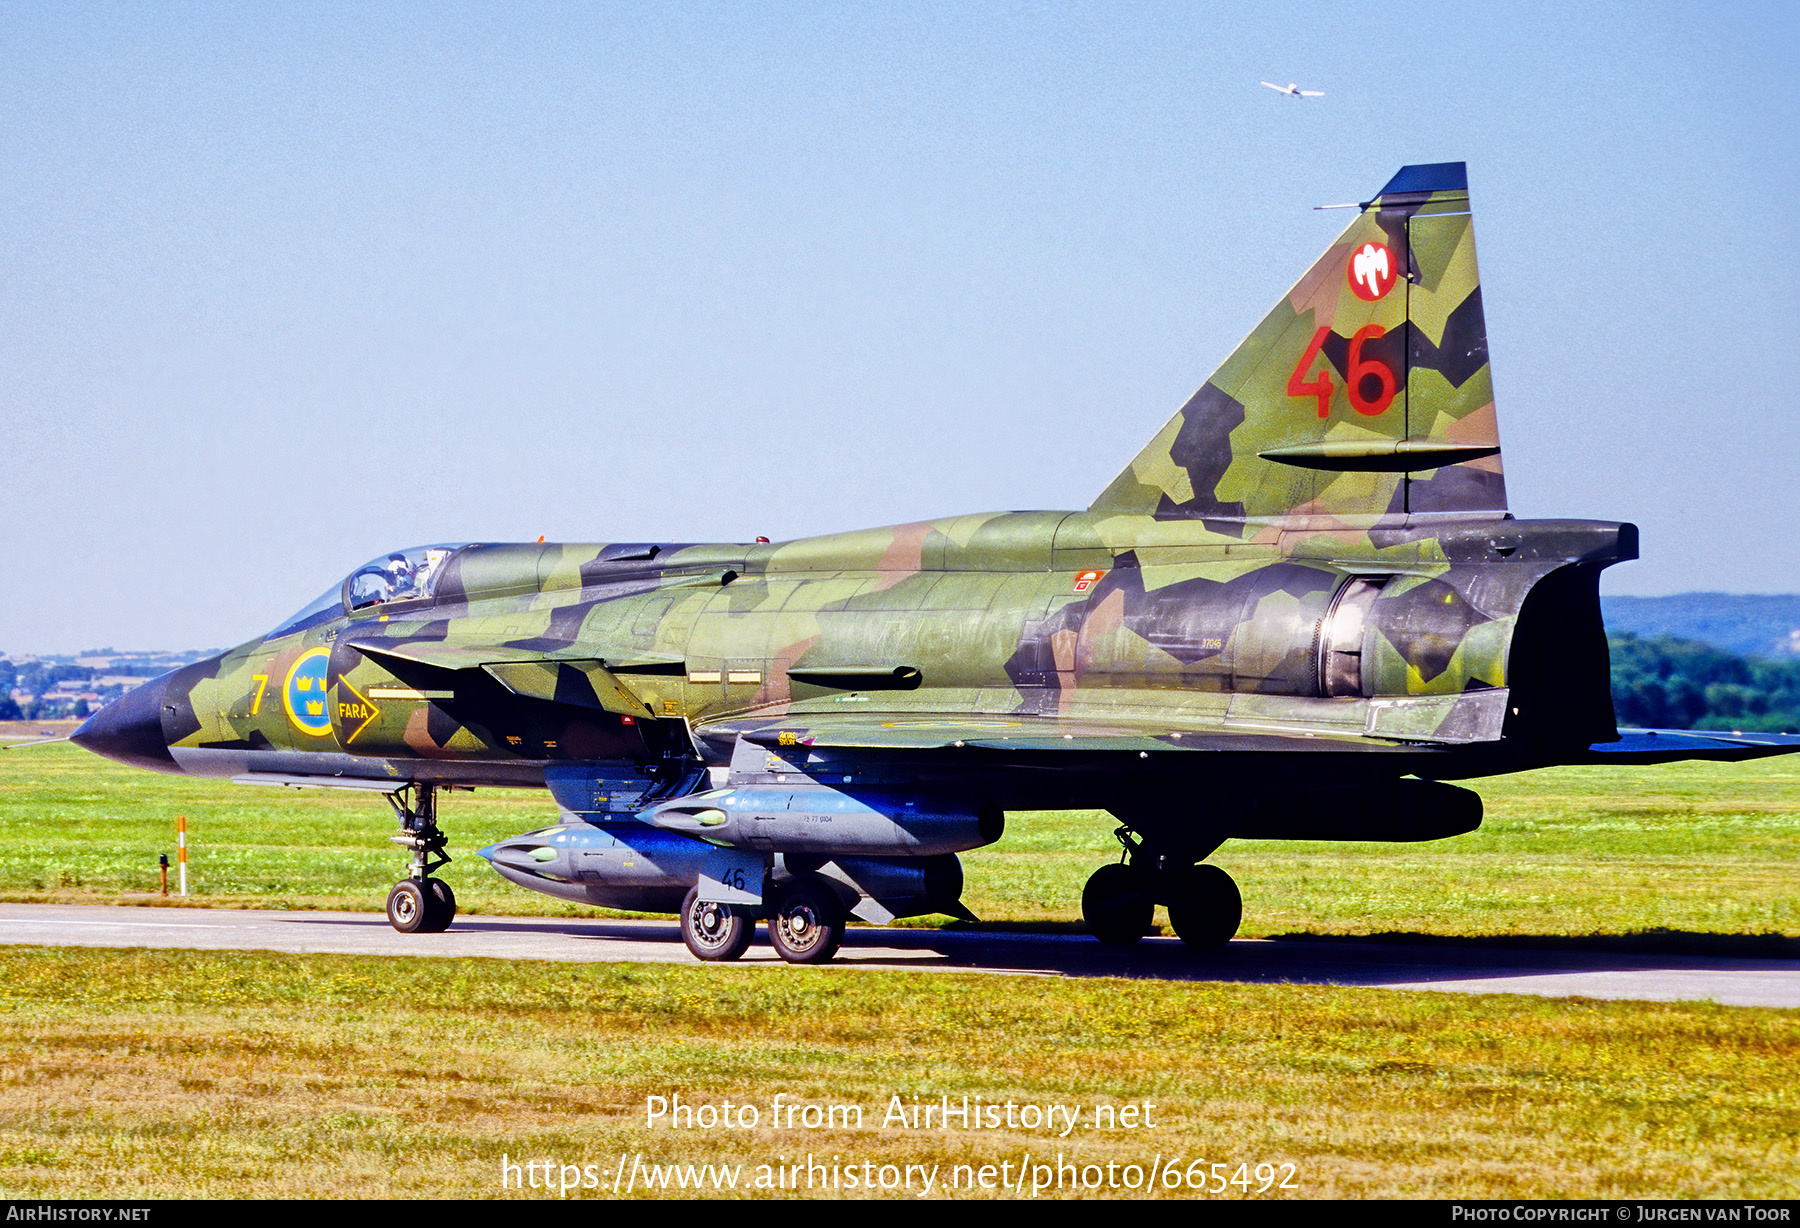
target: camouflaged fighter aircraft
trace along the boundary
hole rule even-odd
[[[1402,168],[1208,381],[1085,511],[981,514],[773,544],[460,544],[401,550],[363,566],[262,638],[144,685],[85,722],[73,740],[101,755],[157,769],[267,783],[344,786],[386,793],[413,861],[386,909],[397,930],[441,931],[455,913],[436,803],[442,791],[477,786],[547,787],[562,813],[557,824],[480,850],[502,876],[525,887],[600,906],[678,912],[686,944],[703,960],[741,956],[762,917],[778,954],[796,963],[829,959],[848,915],[874,922],[934,912],[962,915],[959,853],[999,840],[1006,811],[1070,808],[1110,811],[1124,855],[1088,880],[1081,908],[1098,939],[1127,944],[1147,933],[1158,902],[1187,943],[1216,946],[1237,931],[1242,903],[1232,878],[1204,860],[1229,838],[1425,841],[1475,830],[1483,812],[1478,794],[1445,782],[1556,764],[1748,757],[1794,750],[1799,738],[1617,733],[1596,583],[1601,569],[1638,554],[1633,525],[1509,517],[1463,165]]]

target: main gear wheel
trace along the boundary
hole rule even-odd
[[[755,930],[755,918],[732,905],[700,899],[697,885],[688,891],[683,903],[680,918],[682,937],[689,950],[699,959],[710,962],[732,961],[741,958],[752,942]]]

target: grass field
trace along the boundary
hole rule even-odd
[[[1001,1192],[944,1188],[961,1164],[972,1179],[980,1165],[1056,1164],[1115,1166],[1109,1196],[1138,1196],[1152,1163],[1176,1161],[1177,1181],[1196,1171],[1211,1197],[1257,1196],[1259,1163],[1276,1183],[1260,1197],[1795,1197],[1800,1163],[1800,1013],[1685,1004],[1637,1004],[1287,986],[1227,986],[818,969],[536,964],[236,953],[4,949],[0,963],[0,1196],[499,1196],[502,1155],[594,1167],[609,1187],[621,1163],[738,1165],[739,1194],[784,1161],[907,1166],[938,1166],[938,1193],[962,1197]],[[1079,1129],[941,1130],[881,1125],[887,1105],[944,1097],[1080,1106]],[[689,1104],[756,1103],[761,1120],[750,1130],[646,1128],[645,1097],[679,1093]],[[861,1106],[862,1129],[768,1128],[775,1093],[802,1102]],[[1147,1103],[1155,1128],[1091,1129],[1092,1105]]]
[[[620,1165],[737,1164],[738,1194],[809,1154],[841,1165],[937,1166],[935,1194],[997,1194],[945,1185],[1031,1155],[1031,1180],[1051,1180],[1056,1155],[1111,1184],[1082,1193],[1143,1197],[1126,1182],[1171,1159],[1211,1197],[1793,1197],[1800,1192],[1800,1011],[1419,993],[1329,987],[1178,984],[830,969],[514,964],[488,961],[0,947],[0,1197],[502,1195],[501,1158],[556,1161],[558,1178],[611,1182]],[[1800,935],[1800,767],[1778,761],[1621,770],[1561,769],[1479,784],[1490,815],[1479,833],[1421,846],[1230,843],[1216,856],[1244,885],[1247,934],[1625,935],[1667,929],[1705,936]],[[376,909],[402,867],[383,802],[363,794],[252,788],[130,771],[61,745],[0,753],[0,899],[155,903],[155,855],[172,851],[175,815],[189,817],[195,904]],[[1012,815],[1004,842],[966,856],[969,904],[992,924],[1072,924],[1085,875],[1115,851],[1104,815]],[[460,856],[448,873],[465,905],[486,912],[589,912],[507,886],[471,854],[478,845],[552,819],[542,793],[455,794],[444,814]],[[1155,1130],[887,1129],[878,1123],[893,1096],[1079,1105],[1156,1103]],[[790,1100],[860,1105],[865,1128],[668,1131],[643,1124],[645,1097],[677,1093],[693,1104]]]
[[[1488,817],[1477,833],[1421,845],[1229,842],[1213,859],[1236,876],[1245,897],[1244,934],[1413,932],[1467,935],[1584,935],[1666,930],[1713,934],[1800,934],[1800,760],[1776,759],[1744,764],[1689,764],[1630,769],[1562,768],[1474,783],[1485,799]],[[405,863],[386,837],[394,828],[385,801],[363,792],[252,787],[154,774],[114,765],[70,746],[44,746],[0,753],[0,899],[15,901],[155,902],[157,854],[173,854],[176,815],[189,819],[192,900],[210,905],[377,909]],[[1110,819],[1093,813],[1010,814],[1007,835],[997,846],[965,855],[967,904],[984,920],[1002,923],[1071,923],[1078,920],[1081,885],[1096,866],[1117,856]],[[505,884],[473,852],[484,843],[553,822],[555,810],[542,791],[487,790],[449,795],[441,808],[456,860],[446,872],[465,910],[525,914],[593,912]]]

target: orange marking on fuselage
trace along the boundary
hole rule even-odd
[[[1443,430],[1442,437],[1449,442],[1474,446],[1499,446],[1496,406],[1492,401],[1456,419],[1451,420]],[[1503,473],[1502,456],[1498,454],[1465,463],[1467,467],[1497,474]]]
[[[403,743],[418,755],[425,758],[453,758],[430,737],[427,724],[431,705],[420,705],[409,715],[402,738]]]
[[[1082,625],[1075,651],[1075,668],[1077,679],[1092,668],[1095,640],[1109,635],[1123,624],[1125,597],[1123,589],[1115,589],[1092,607]]]
[[[1288,514],[1289,518],[1313,517],[1313,523],[1300,527],[1277,528],[1266,540],[1276,545],[1285,552],[1293,550],[1300,542],[1324,536],[1353,546],[1367,537],[1367,529],[1345,524],[1329,507],[1321,506],[1319,499],[1295,506]]]
[[[1065,628],[1052,634],[1049,639],[1054,668],[1059,678],[1059,685],[1065,689],[1072,688],[1076,685],[1075,670],[1079,636],[1075,630]]]
[[[791,683],[787,673],[788,668],[816,644],[821,636],[815,634],[778,649],[764,674],[763,682],[752,702],[759,708],[768,705],[786,705],[791,702]]]
[[[921,572],[923,545],[933,527],[927,522],[917,522],[895,527],[893,541],[883,553],[877,565],[880,573],[868,591],[881,592]]]

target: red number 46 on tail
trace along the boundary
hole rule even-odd
[[[1353,409],[1366,416],[1379,415],[1387,409],[1395,397],[1398,385],[1393,372],[1382,360],[1374,358],[1364,359],[1362,352],[1365,342],[1378,339],[1385,335],[1385,329],[1379,324],[1369,324],[1358,330],[1350,341],[1348,353],[1347,392]],[[1312,380],[1303,379],[1307,370],[1320,355],[1324,341],[1331,331],[1328,325],[1317,329],[1289,378],[1285,388],[1291,397],[1316,396],[1319,418],[1328,417],[1333,384],[1329,361]]]

